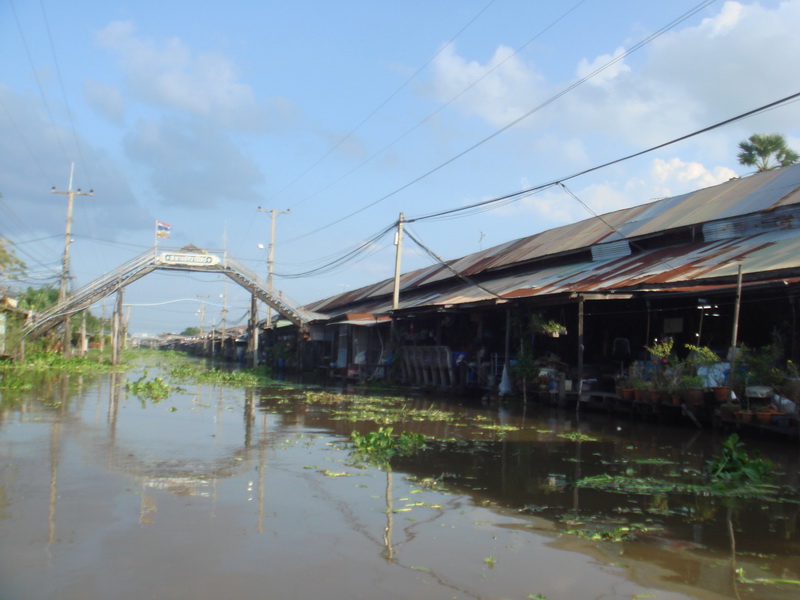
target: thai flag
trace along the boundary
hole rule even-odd
[[[161,238],[165,238],[169,237],[171,228],[169,224],[160,221],[156,221],[156,235]]]

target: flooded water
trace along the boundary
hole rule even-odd
[[[670,479],[697,472],[719,451],[722,434],[535,407],[509,409],[421,396],[383,401],[365,398],[355,403],[322,393],[307,399],[302,390],[279,386],[251,389],[186,384],[158,403],[126,393],[124,384],[142,373],[52,379],[39,389],[5,398],[0,415],[0,596],[1,600],[228,599],[542,599],[546,600],[732,598],[800,598],[800,542],[797,493],[800,459],[796,440],[746,440],[748,450],[758,448],[775,463],[775,484],[784,487],[774,500],[720,499],[691,493],[624,494],[575,486],[582,477],[623,473]],[[425,434],[429,441],[421,455],[393,460],[391,471],[352,462],[349,434],[355,429],[364,433],[380,426]]]

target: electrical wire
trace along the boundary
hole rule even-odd
[[[543,184],[469,205],[405,219],[406,223],[443,219],[458,216],[469,211],[481,211],[493,209],[556,186],[561,187],[595,216],[602,219],[566,187],[563,182],[573,179],[586,174],[654,151],[766,111],[772,110],[781,105],[793,102],[800,98],[799,92],[694,132],[649,148]],[[375,241],[398,225],[396,221],[371,239],[361,243],[355,250],[350,250],[336,259],[317,268],[300,273],[280,275],[289,278],[297,278],[328,273],[341,268],[361,254],[371,242]],[[603,220],[608,226],[614,228]]]
[[[64,145],[55,123],[56,123],[51,110],[40,79],[34,64],[33,59],[19,20],[13,0],[8,0],[18,29],[28,62],[36,82],[39,93],[48,116],[49,121],[53,128],[54,135],[62,154],[66,158],[69,156]]]
[[[409,238],[413,241],[437,263],[452,273],[458,278],[470,285],[478,288],[493,297],[499,299],[503,299],[501,296],[465,275],[446,262],[419,240],[407,229],[403,230]]]
[[[464,206],[419,216],[407,218],[406,223],[419,221],[430,220],[468,210],[499,203],[511,199],[518,199],[526,194],[537,192],[576,178],[602,169],[646,154],[709,132],[719,128],[773,109],[781,105],[792,103],[800,99],[800,92],[799,92],[706,127],[691,133],[628,155],[583,170],[569,175],[516,192]]]
[[[366,159],[337,178],[300,201],[297,205],[317,196],[368,164],[407,137],[412,133],[431,120],[454,102],[496,71],[520,52],[569,15],[587,0],[580,0],[579,2],[537,33],[504,59],[495,65],[425,117],[392,141],[382,147]],[[443,46],[436,56],[453,41]],[[426,65],[431,63],[432,58]]]
[[[298,278],[331,273],[341,268],[347,264],[356,261],[364,260],[368,255],[377,251],[376,245],[378,241],[389,233],[395,227],[396,221],[370,238],[360,243],[354,248],[334,259],[316,268],[300,273],[276,273],[276,275],[285,278]]]
[[[491,0],[464,25],[458,31],[451,39],[438,50],[421,66],[412,74],[393,92],[333,146],[321,157],[272,196],[270,202],[302,178],[321,163],[345,142],[349,139],[364,125],[369,121],[404,89],[448,47],[486,11],[497,1]],[[316,196],[321,190],[297,202],[291,208],[295,207]]]
[[[43,0],[40,0],[40,5],[53,61],[63,100],[64,101],[76,150],[83,169],[87,175],[87,179],[91,182],[91,177],[81,149],[81,145],[79,141],[72,110],[70,106],[66,92],[56,51]]]
[[[665,33],[712,4],[718,0],[704,0],[691,9],[613,58],[587,75],[574,82],[545,101],[453,156],[390,192],[331,222],[306,233],[284,241],[283,244],[291,243],[323,231],[352,217],[398,194],[461,158],[495,138],[556,101],[604,71],[647,45]]]

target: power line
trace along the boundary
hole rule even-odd
[[[394,222],[370,238],[361,242],[355,247],[325,264],[313,269],[300,273],[289,274],[279,273],[278,276],[286,278],[298,278],[331,273],[343,267],[347,264],[351,262],[363,260],[369,255],[377,251],[376,246],[377,242],[394,228],[395,224]]]
[[[640,151],[543,184],[469,205],[454,208],[405,219],[406,223],[430,220],[441,220],[445,218],[452,218],[468,211],[486,211],[505,205],[556,186],[560,186],[577,200],[594,215],[598,216],[562,183],[575,178],[674,144],[738,121],[775,108],[781,105],[796,101],[800,96],[800,92],[776,101],[688,134]],[[396,221],[370,239],[322,266],[301,273],[281,275],[290,278],[297,278],[328,273],[340,268],[361,255],[369,243],[376,241],[397,225]]]
[[[501,67],[507,62],[583,4],[587,0],[580,0],[579,2],[537,33],[504,59],[495,65],[447,101],[392,141],[380,148],[369,157],[334,180],[298,202],[295,206],[317,196],[368,164],[394,146],[436,116],[462,96]],[[437,55],[446,47],[449,43],[442,48]]]
[[[406,228],[405,231],[406,235],[413,241],[437,263],[452,273],[458,278],[470,285],[478,288],[493,297],[500,299],[503,297],[473,280],[456,269],[442,259],[434,252],[420,241]]]
[[[81,163],[89,181],[91,184],[91,178],[81,148],[73,116],[73,113],[68,100],[60,67],[57,57],[57,55],[43,0],[40,0],[40,5],[53,61],[55,65],[55,69],[63,99],[65,104],[76,149]]]
[[[48,116],[49,121],[53,127],[54,134],[62,154],[66,158],[68,155],[57,129],[55,125],[56,121],[54,119],[41,82],[33,62],[31,54],[17,14],[13,0],[9,1],[25,52],[27,59],[35,80],[44,106]]]
[[[354,134],[404,89],[448,47],[492,5],[497,1],[491,0],[476,14],[445,44],[411,75],[393,92],[322,156],[272,196],[269,201],[272,201],[283,192],[297,182],[329,156]],[[301,200],[294,204],[293,208],[312,198],[323,190],[316,193]]]
[[[800,92],[730,118],[677,138],[648,148],[557,179],[519,191],[469,205],[407,219],[406,222],[411,222],[435,219],[439,217],[494,204],[512,199],[519,199],[525,195],[540,191],[587,174],[649,153],[686,140],[758,114],[765,111],[771,110],[783,104],[788,104],[800,99]]]
[[[285,244],[296,241],[323,231],[356,215],[396,195],[449,165],[528,118],[588,81],[594,77],[645,46],[668,31],[718,0],[703,0],[703,1],[631,47],[613,58],[587,75],[574,82],[542,103],[533,108],[524,114],[443,162],[425,172],[403,185],[367,204],[327,224],[283,242]]]

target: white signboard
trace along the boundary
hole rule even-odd
[[[174,265],[201,266],[217,265],[221,262],[218,256],[203,254],[179,253],[162,253],[160,256],[160,262],[164,264]]]

